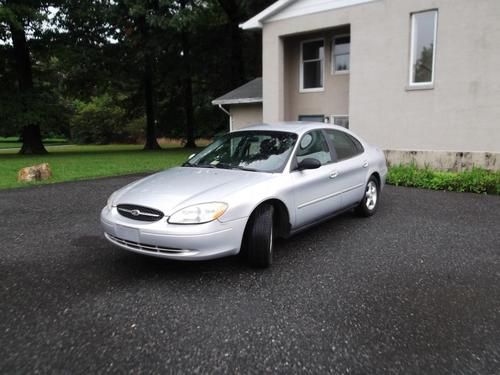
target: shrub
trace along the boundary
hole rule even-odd
[[[414,165],[401,165],[388,168],[390,169],[387,178],[387,183],[398,186],[416,187],[437,190],[442,190],[462,192],[484,193],[500,195],[500,172],[494,172],[479,168],[474,168],[470,171],[458,172],[448,172],[431,170],[430,168],[419,169]]]
[[[74,102],[75,112],[70,121],[71,138],[74,143],[81,144],[107,144],[114,140],[115,137],[122,137],[122,131],[121,126],[125,116],[125,110],[116,104],[110,95],[104,93],[104,95],[91,98],[90,102],[84,102],[77,100]]]
[[[146,116],[143,116],[138,118],[133,119],[126,124],[123,130],[124,141],[135,144],[144,143],[145,139]]]

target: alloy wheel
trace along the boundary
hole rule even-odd
[[[377,201],[378,195],[377,186],[375,182],[373,181],[369,181],[366,188],[366,195],[365,193],[366,198],[365,202],[367,209],[371,211],[375,208]]]

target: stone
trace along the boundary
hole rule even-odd
[[[27,182],[45,180],[51,177],[52,173],[50,166],[48,163],[41,164],[23,168],[19,170],[17,180],[20,182]]]

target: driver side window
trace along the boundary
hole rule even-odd
[[[323,165],[333,162],[331,155],[327,142],[321,130],[314,130],[302,136],[296,155],[297,163],[299,163],[303,160],[307,158],[312,158],[318,160]]]

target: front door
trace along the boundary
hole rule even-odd
[[[314,130],[302,136],[295,157],[297,163],[307,158],[312,158],[320,161],[321,167],[316,169],[308,170],[296,170],[291,173],[295,196],[296,208],[296,219],[295,226],[296,228],[309,224],[342,208],[342,203],[341,198],[338,194],[338,187],[336,181],[336,167],[334,163],[331,151],[322,130]]]

